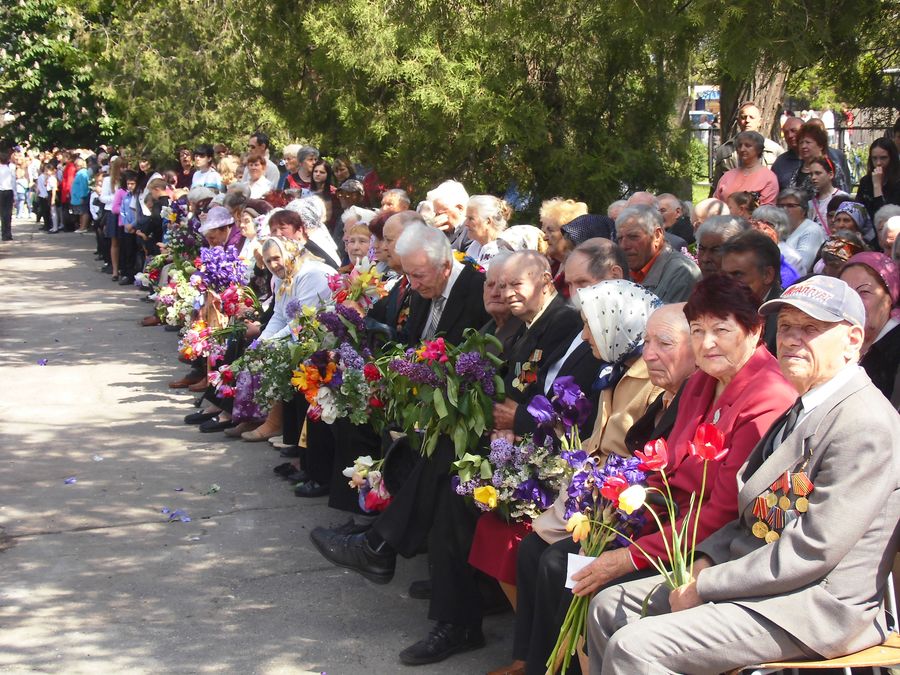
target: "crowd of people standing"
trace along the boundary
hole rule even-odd
[[[378,584],[391,583],[398,558],[428,553],[429,577],[413,584],[408,594],[426,602],[433,627],[398,655],[404,665],[424,665],[485,645],[481,619],[491,611],[515,610],[512,661],[492,673],[546,673],[572,597],[593,596],[585,629],[586,666],[592,673],[721,672],[764,661],[833,657],[878,644],[887,636],[882,602],[900,531],[900,384],[900,244],[900,134],[871,143],[867,173],[853,193],[842,159],[817,124],[788,118],[783,125],[785,148],[758,133],[759,110],[748,102],[741,107],[740,132],[720,146],[710,198],[693,205],[669,193],[633,192],[599,213],[566,196],[543,200],[537,225],[516,223],[517,214],[496,195],[471,195],[460,181],[445,180],[415,198],[340,154],[326,159],[312,146],[287,145],[276,164],[270,138],[252,133],[242,156],[217,143],[181,148],[171,170],[105,147],[86,156],[61,150],[0,156],[0,198],[8,199],[10,175],[35,162],[35,214],[49,231],[93,231],[104,272],[120,284],[136,285],[155,309],[142,323],[181,332],[183,346],[219,316],[238,326],[204,357],[181,348],[188,373],[168,386],[196,392],[198,409],[184,418],[202,432],[271,445],[284,460],[273,468],[301,499],[327,497],[329,506],[353,515],[343,524],[321,523],[310,536],[321,556]],[[329,378],[352,357],[378,364],[378,351],[399,344],[409,358],[463,342],[474,331],[495,337],[500,390],[477,451],[497,462],[541,426],[531,403],[577,387],[591,405],[580,422],[583,453],[609,464],[640,458],[646,471],[649,448],[666,439],[666,474],[647,477],[647,487],[667,490],[683,518],[696,498],[703,502],[692,529],[698,550],[692,581],[674,590],[661,586],[652,562],[672,563],[666,538],[680,523],[646,519],[629,540],[619,539],[574,575],[567,568],[568,557],[583,548],[572,536],[567,484],[531,518],[503,519],[494,507],[481,508],[456,473],[460,456],[451,439],[439,439],[431,453],[419,453],[408,434],[377,434],[373,423],[330,418],[310,390],[310,372]],[[233,372],[251,353],[305,340],[306,320],[331,301],[326,332],[371,336],[350,354],[343,343],[318,364],[293,364],[292,389],[261,397],[253,370]],[[388,492],[377,509],[358,495],[359,457],[378,462]],[[702,462],[693,444],[706,427],[715,427],[729,453],[719,463]],[[338,282],[363,275],[379,293],[370,303],[349,299]],[[217,273],[230,283],[213,288]]]

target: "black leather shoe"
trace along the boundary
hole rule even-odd
[[[216,417],[220,413],[216,412],[197,412],[186,415],[184,419],[185,424],[200,424]]]
[[[280,452],[280,456],[286,458],[296,458],[300,457],[300,450],[299,446],[294,445],[283,448]]]
[[[412,582],[409,587],[408,592],[409,597],[413,599],[426,600],[430,600],[432,593],[432,583],[430,579],[425,579]]]
[[[312,480],[307,480],[306,482],[302,482],[295,486],[294,491],[295,497],[312,498],[324,496],[328,494],[330,490],[329,485],[324,485]]]
[[[326,530],[317,528],[309,534],[312,542],[323,556],[335,565],[355,571],[374,583],[381,584],[386,584],[390,582],[394,574],[396,561],[396,553],[376,553],[369,545],[364,534],[348,535],[332,534]]]
[[[484,647],[485,642],[482,630],[442,622],[438,622],[426,638],[418,642],[401,652],[399,656],[401,662],[406,665],[422,665],[439,662],[454,654]]]
[[[215,417],[200,424],[198,429],[203,433],[212,433],[221,431],[236,426],[237,423],[231,420],[225,421],[219,421],[217,417]]]
[[[292,472],[284,476],[285,480],[295,483],[307,483],[310,479],[309,474],[302,469],[294,468]]]

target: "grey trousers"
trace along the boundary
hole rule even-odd
[[[646,618],[641,619],[641,606],[646,597],[662,580],[661,575],[610,587],[598,593],[591,603],[588,618],[588,648],[591,675],[683,673],[696,674],[715,674],[753,664],[770,661],[821,658],[773,623],[751,611],[732,603],[707,603],[693,609],[672,613],[668,601],[669,590],[662,585],[653,592]]]

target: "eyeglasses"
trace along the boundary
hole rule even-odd
[[[780,208],[801,208],[801,204],[791,203],[780,203],[776,205]]]

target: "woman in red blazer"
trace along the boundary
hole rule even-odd
[[[667,477],[681,516],[676,524],[679,528],[688,511],[691,494],[700,490],[704,461],[688,454],[688,445],[701,423],[712,423],[723,433],[730,452],[723,461],[708,463],[707,486],[697,533],[698,542],[737,517],[737,472],[768,429],[796,400],[797,392],[784,378],[775,359],[760,342],[762,319],[758,313],[758,301],[748,287],[726,275],[715,274],[698,283],[683,310],[690,324],[692,344],[699,369],[687,382],[681,396],[674,427],[668,439],[670,455]],[[607,551],[572,578],[577,582],[573,592],[577,595],[588,595],[629,573],[646,574],[655,573],[635,544],[624,548]],[[635,543],[652,556],[666,559],[662,537],[651,519]],[[648,480],[648,485],[663,488],[659,475],[654,473]],[[672,525],[664,523],[667,539]]]

